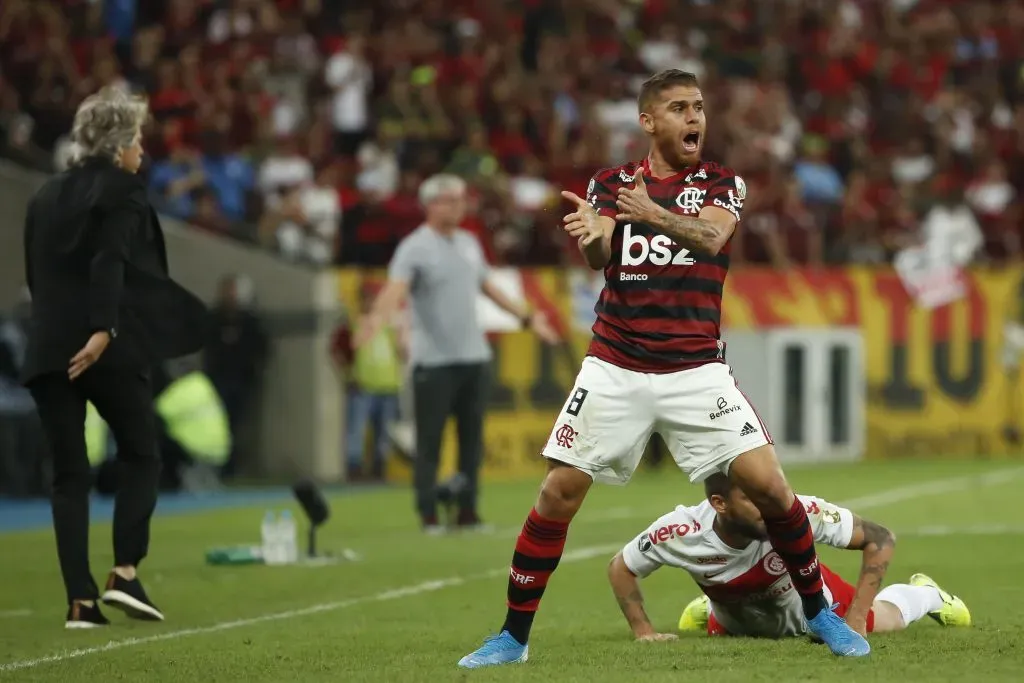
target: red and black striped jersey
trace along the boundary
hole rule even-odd
[[[646,225],[617,223],[611,240],[611,257],[605,269],[606,282],[595,309],[597,315],[588,354],[620,367],[640,372],[666,373],[724,360],[724,343],[720,340],[721,303],[729,264],[731,241],[715,257],[692,253]],[[588,186],[587,200],[602,216],[616,216],[616,193],[621,186],[633,187],[633,174],[642,165],[648,193],[657,204],[680,215],[697,216],[704,206],[717,206],[733,213],[739,221],[746,193],[745,182],[730,169],[708,161],[663,179],[652,178],[646,160],[599,171]]]

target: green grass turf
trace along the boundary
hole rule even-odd
[[[504,611],[505,576],[515,534],[536,493],[536,482],[486,486],[482,511],[497,528],[496,534],[426,538],[416,531],[409,492],[397,489],[332,499],[333,517],[321,535],[324,549],[351,548],[365,555],[362,561],[322,567],[208,567],[202,560],[207,546],[257,539],[262,508],[156,517],[151,555],[141,569],[148,591],[169,617],[165,624],[135,623],[108,609],[113,625],[101,631],[64,632],[62,591],[50,531],[0,535],[0,681],[274,682],[621,681],[1024,681],[1024,588],[1024,504],[1019,493],[1024,474],[1010,462],[921,461],[792,468],[789,475],[797,490],[841,503],[862,498],[858,513],[891,527],[900,538],[887,582],[905,581],[914,571],[924,571],[966,600],[974,615],[973,629],[947,630],[927,619],[898,634],[873,636],[873,654],[865,660],[839,660],[801,638],[778,642],[685,636],[675,643],[633,643],[606,584],[604,567],[615,550],[676,503],[697,501],[700,492],[674,470],[640,472],[627,488],[596,487],[570,533],[567,557],[552,580],[534,629],[528,665],[464,672],[454,664],[500,624]],[[644,582],[649,614],[661,630],[673,629],[683,606],[698,592],[687,576],[665,568]],[[108,523],[93,526],[94,570],[100,580],[111,561]],[[822,549],[823,560],[850,580],[856,577],[859,553]],[[943,482],[925,492],[921,483]]]

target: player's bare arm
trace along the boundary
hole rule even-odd
[[[618,213],[615,220],[622,222],[644,224],[672,239],[675,243],[689,250],[700,254],[715,255],[725,246],[736,228],[736,218],[731,212],[716,206],[703,207],[697,217],[679,215],[659,206],[649,197],[641,169],[634,174],[634,188],[620,188],[617,197]]]
[[[620,552],[611,561],[608,570],[608,577],[620,609],[628,622],[636,639],[640,641],[653,641],[674,640],[678,638],[673,634],[658,633],[650,621],[645,611],[644,600],[637,577],[627,567]]]
[[[602,216],[588,203],[573,192],[563,191],[562,196],[575,204],[576,210],[563,218],[564,230],[571,236],[577,238],[578,247],[589,267],[595,270],[601,270],[607,265],[611,255],[611,240],[615,225],[615,220],[606,216]]]
[[[867,615],[882,585],[894,552],[895,542],[895,535],[883,526],[855,515],[853,533],[847,549],[861,550],[863,554],[861,571],[856,586],[855,596],[846,617],[848,624],[863,635],[866,633],[866,625]]]

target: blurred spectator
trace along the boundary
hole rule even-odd
[[[804,141],[804,153],[794,164],[794,173],[804,200],[814,204],[838,204],[842,199],[844,188],[842,179],[836,169],[829,163],[827,142],[816,136],[808,136]]]
[[[480,184],[494,178],[500,172],[500,165],[492,150],[489,142],[486,128],[477,122],[467,133],[465,143],[456,148],[446,168],[447,172],[459,175],[476,184]]]
[[[223,213],[215,196],[212,191],[205,189],[195,193],[195,210],[190,221],[198,227],[211,232],[226,235],[230,234],[232,230],[232,223]]]
[[[339,247],[339,226],[341,218],[341,208],[337,184],[338,165],[331,164],[324,167],[317,174],[316,182],[293,189],[284,197],[278,210],[266,214],[263,231],[273,231],[281,253],[288,259],[320,265],[327,265],[332,263]]]
[[[382,130],[376,139],[363,143],[359,149],[357,158],[360,169],[356,182],[356,187],[368,201],[376,203],[383,201],[393,196],[398,188],[400,173],[398,159],[396,137]]]
[[[210,131],[201,138],[203,151],[202,168],[206,180],[206,184],[216,198],[219,211],[231,221],[241,221],[250,215],[249,207],[253,204],[256,175],[255,170],[248,158],[230,150],[226,135]]]
[[[369,111],[368,100],[372,83],[372,72],[369,64],[365,57],[366,41],[362,36],[354,35],[349,37],[344,48],[332,55],[327,61],[325,67],[325,81],[334,93],[333,106],[333,123],[337,133],[336,150],[343,154],[352,154],[357,150],[369,127]]]
[[[314,168],[309,159],[301,153],[297,140],[292,136],[277,137],[274,147],[259,168],[258,184],[268,207],[275,207],[289,190],[293,190],[313,181],[314,177]]]
[[[389,431],[399,416],[399,391],[402,387],[403,375],[402,341],[395,326],[390,321],[382,327],[359,349],[353,348],[351,321],[346,321],[335,330],[331,345],[331,357],[347,383],[347,394],[344,444],[347,481],[382,481],[389,447]],[[368,314],[376,292],[372,287],[364,286],[360,292],[360,317]],[[367,430],[370,429],[370,472],[365,471]]]
[[[43,436],[33,400],[28,390],[21,386],[19,377],[27,341],[26,328],[29,318],[30,303],[26,291],[16,309],[9,315],[0,316],[0,494],[20,497],[42,494],[45,478],[42,473]]]
[[[441,169],[464,176],[479,196],[482,233],[500,263],[555,263],[576,258],[557,232],[556,219],[525,198],[544,183],[561,190],[601,168],[642,155],[635,102],[637,84],[646,74],[670,64],[698,74],[709,112],[707,157],[728,164],[749,181],[748,214],[765,230],[737,237],[740,260],[801,263],[818,253],[819,236],[826,260],[887,258],[916,239],[932,200],[933,178],[950,172],[969,190],[967,206],[982,226],[985,257],[999,259],[1016,254],[1024,231],[1019,192],[1007,198],[1006,188],[1024,187],[1024,4],[987,0],[959,4],[936,0],[757,2],[567,0],[525,3],[385,0],[349,4],[314,0],[110,0],[104,3],[6,0],[0,4],[0,145],[4,156],[42,169],[60,165],[71,113],[86,90],[115,81],[149,95],[154,115],[146,143],[155,164],[154,193],[163,195],[170,185],[161,162],[176,164],[181,147],[199,149],[205,180],[188,193],[175,195],[175,212],[195,220],[202,196],[203,224],[231,223],[224,233],[252,240],[256,224],[281,218],[282,198],[314,183],[314,170],[340,163],[335,189],[344,218],[341,262],[385,264],[398,241],[420,217],[407,186]],[[816,225],[813,231],[797,229],[780,209],[791,174]],[[1005,179],[994,181],[995,159],[1001,162]],[[281,250],[273,230],[267,246]]]
[[[899,183],[908,183],[915,184],[923,182],[932,176],[936,167],[934,159],[926,151],[924,139],[918,134],[909,139],[903,148],[902,152],[894,156],[892,160],[892,178]]]
[[[1005,165],[1000,161],[994,160],[989,162],[967,188],[966,195],[967,203],[983,227],[986,252],[997,257],[1008,257],[1019,258],[1021,254],[1021,236],[1013,230],[1014,224],[1019,221],[1020,207],[1014,203],[1017,198],[1017,191],[1009,181]]]
[[[258,402],[262,377],[269,351],[268,338],[261,321],[254,308],[254,299],[251,282],[247,277],[230,275],[222,279],[217,302],[211,310],[211,321],[204,359],[204,371],[216,388],[227,412],[232,438],[232,452],[225,466],[225,475],[233,475],[244,462],[244,438],[240,440],[239,427],[252,422],[248,418]]]
[[[153,165],[150,174],[150,187],[156,193],[161,210],[173,216],[187,220],[195,215],[195,194],[205,186],[206,178],[199,151],[184,145],[176,145],[168,158]]]
[[[943,177],[935,182],[935,202],[925,215],[921,227],[922,239],[935,259],[942,262],[963,266],[973,261],[984,241],[980,227],[974,215],[964,201],[963,189],[952,179]]]
[[[518,171],[513,174],[509,181],[511,198],[514,206],[518,209],[529,212],[535,212],[546,208],[555,199],[556,193],[555,189],[544,177],[544,166],[536,156],[528,156],[516,165]]]

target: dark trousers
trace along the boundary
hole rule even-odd
[[[49,374],[36,378],[29,387],[37,405],[44,432],[51,448],[53,461],[52,513],[60,565],[69,601],[96,599],[99,593],[89,568],[89,498],[92,476],[85,443],[84,428],[87,401],[91,401],[108,425],[117,442],[118,475],[113,524],[114,566],[138,565],[148,552],[151,517],[155,508],[160,467],[150,373],[138,370],[90,368],[72,384],[65,374]]]
[[[252,404],[252,398],[255,392],[251,382],[239,379],[212,376],[211,381],[216,389],[223,403],[228,418],[232,439],[231,451],[227,460],[222,469],[223,475],[231,477],[239,471],[240,449],[245,436],[242,432],[249,413],[249,409]]]
[[[458,469],[466,478],[468,484],[458,503],[461,510],[476,513],[478,471],[482,460],[483,446],[483,421],[488,397],[489,363],[475,363],[413,368],[416,454],[414,464],[414,480],[417,510],[424,520],[434,520],[437,516],[437,476],[443,432],[449,415],[454,415],[457,425],[458,447]]]

